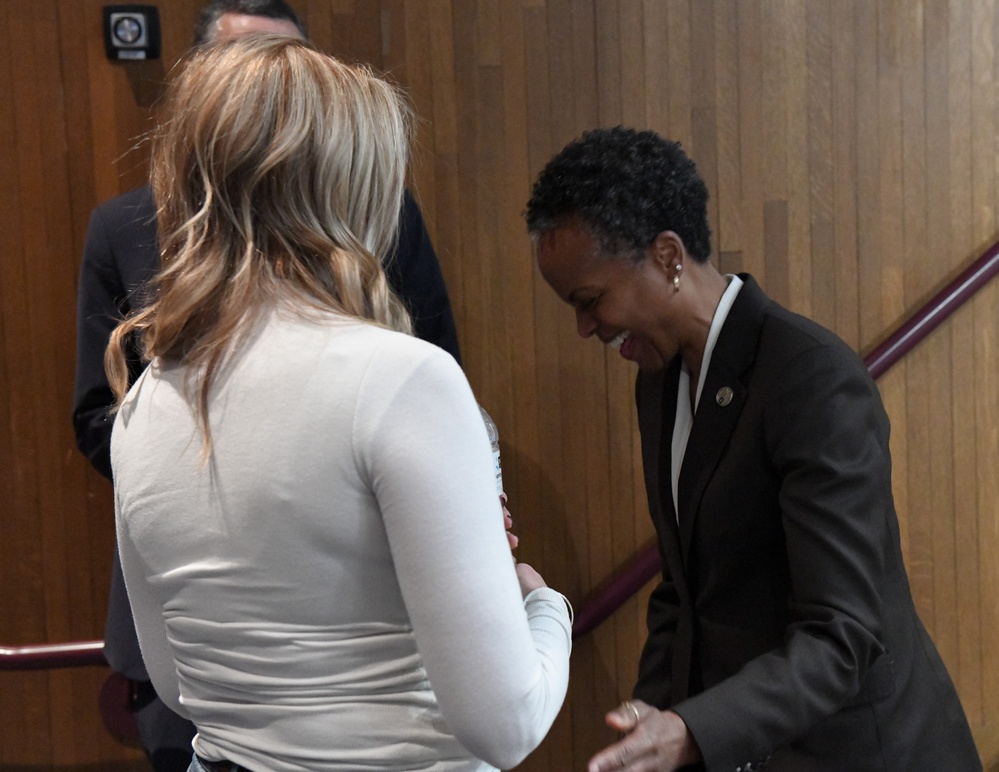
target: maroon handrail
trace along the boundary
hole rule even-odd
[[[50,669],[83,666],[107,666],[103,653],[104,642],[99,640],[54,644],[31,645],[15,647],[0,647],[0,670],[21,670]]]
[[[925,304],[893,333],[863,358],[873,379],[877,379],[910,351],[999,272],[999,242],[996,242],[979,258]]]
[[[916,346],[999,272],[999,241],[997,241],[955,279],[935,295],[893,333],[866,355],[863,360],[876,380]],[[661,564],[656,544],[652,543],[636,552],[611,578],[594,592],[575,615],[573,627],[573,638],[578,638],[593,630],[636,593],[660,571]],[[73,643],[12,647],[0,647],[0,670],[46,669],[107,664],[103,654],[103,641],[86,641]]]
[[[908,353],[999,272],[999,242],[996,242],[956,278],[935,295],[893,333],[863,358],[872,377],[877,379]],[[639,550],[605,583],[594,592],[575,615],[573,627],[573,638],[579,638],[597,627],[660,572],[661,564],[657,547],[654,543]]]

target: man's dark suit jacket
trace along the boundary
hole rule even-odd
[[[77,354],[73,417],[78,447],[104,476],[111,479],[110,440],[113,421],[108,419],[108,409],[115,402],[103,368],[103,355],[112,331],[120,319],[142,301],[141,290],[159,269],[155,208],[150,187],[141,187],[102,204],[91,215],[79,281],[77,319]],[[407,306],[413,318],[416,335],[447,350],[460,362],[457,334],[452,311],[441,271],[417,204],[407,190],[401,214],[399,246],[386,268],[390,284]],[[149,680],[142,662],[116,550],[105,635],[105,655],[114,670],[134,680]],[[134,351],[130,363],[133,381],[143,367]]]
[[[647,639],[634,695],[661,709],[671,708],[683,718],[700,746],[709,770],[757,769],[764,759],[768,770],[981,770],[981,765],[956,691],[934,646],[917,616],[903,563],[891,485],[888,420],[880,396],[862,361],[836,335],[768,300],[751,276],[745,280],[717,340],[687,445],[678,484],[679,518],[671,494],[671,446],[680,367],[679,356],[661,373],[638,375],[637,396],[646,487],[664,567],[663,579],[650,598]]]

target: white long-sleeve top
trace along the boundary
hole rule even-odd
[[[345,319],[306,320],[273,310],[259,326],[214,386],[208,405],[214,453],[206,464],[184,383],[185,369],[153,362],[134,385],[115,421],[112,446],[119,551],[144,659],[156,690],[170,707],[195,721],[197,753],[261,770],[478,770],[513,767],[537,746],[550,727],[566,695],[571,634],[568,615],[560,594],[543,587],[522,600],[497,500],[490,447],[482,419],[465,377],[450,355],[418,339]]]

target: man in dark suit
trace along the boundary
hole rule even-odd
[[[142,290],[159,269],[155,208],[150,188],[146,185],[102,204],[93,211],[88,229],[78,291],[77,357],[73,417],[78,446],[100,473],[111,479],[110,440],[113,422],[107,416],[114,399],[103,369],[103,356],[112,330],[121,318],[143,303]],[[142,661],[118,557],[115,551],[105,636],[105,655],[112,669],[132,681],[131,705],[143,747],[157,772],[185,771],[191,761],[194,725],[170,711],[155,695]],[[418,205],[407,190],[400,216],[399,247],[386,265],[390,284],[411,311],[416,335],[447,350],[460,362],[457,334],[445,284]],[[204,9],[197,23],[196,43],[257,32],[306,35],[303,24],[284,0],[215,0]],[[133,381],[144,366],[135,350],[129,363]]]
[[[891,488],[889,425],[878,391],[859,357],[831,332],[769,300],[750,275],[722,276],[712,265],[706,211],[707,189],[681,148],[653,133],[619,128],[589,132],[562,150],[540,174],[527,210],[528,226],[537,243],[539,269],[555,291],[575,308],[578,332],[613,345],[640,368],[636,390],[647,498],[658,536],[664,576],[650,598],[646,639],[633,700],[608,713],[608,724],[628,735],[593,758],[589,770],[671,770],[690,765],[713,770],[833,770],[844,772],[982,769],[954,684],[916,613],[904,566]]]

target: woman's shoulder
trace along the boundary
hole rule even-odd
[[[384,366],[396,371],[415,370],[431,371],[446,374],[462,373],[460,367],[450,353],[435,345],[414,336],[370,325],[363,325],[371,329],[358,333],[371,340],[372,367]]]
[[[268,335],[273,336],[273,342],[280,347],[312,352],[312,356],[323,351],[319,358],[329,360],[332,365],[340,368],[348,358],[356,366],[379,371],[391,371],[400,376],[405,372],[420,368],[461,371],[451,354],[437,346],[410,335],[357,319],[333,315],[313,318],[283,315],[268,320]]]
[[[762,347],[781,360],[790,362],[809,355],[836,362],[850,369],[858,369],[866,370],[858,354],[836,333],[813,319],[777,306],[767,314],[763,328]]]

